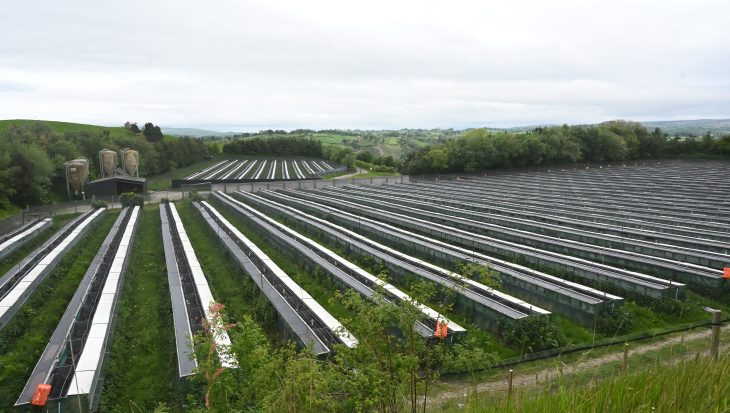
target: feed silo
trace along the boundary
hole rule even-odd
[[[139,177],[139,152],[135,150],[126,148],[122,152],[122,161],[123,167],[127,174],[131,176]]]
[[[115,176],[116,174],[117,162],[117,154],[115,151],[107,149],[102,149],[99,153],[99,163],[101,170],[100,178]]]
[[[84,187],[88,181],[89,171],[89,161],[84,158],[78,158],[65,163],[67,185],[67,189],[70,198],[72,196],[80,196],[85,199]]]

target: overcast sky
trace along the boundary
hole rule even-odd
[[[472,1],[244,1],[84,1],[6,0],[0,10],[0,117],[58,120],[118,126],[127,120],[172,126],[232,130],[315,128],[452,128],[598,122],[611,119],[658,120],[730,117],[730,1],[707,1]]]

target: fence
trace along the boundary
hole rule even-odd
[[[232,192],[239,191],[254,192],[264,190],[289,189],[301,189],[314,188],[335,187],[347,185],[375,185],[397,183],[406,183],[410,181],[409,175],[401,175],[399,176],[386,176],[380,177],[358,178],[353,177],[349,178],[341,178],[310,180],[284,181],[256,182],[225,184],[213,184],[211,189],[215,191]]]
[[[714,324],[710,321],[702,322],[689,323],[662,328],[647,332],[635,333],[622,336],[614,337],[587,343],[562,347],[500,360],[494,363],[483,366],[477,366],[468,370],[458,370],[444,371],[441,376],[452,375],[462,375],[484,370],[497,369],[509,367],[532,361],[540,360],[573,353],[606,347],[618,344],[631,342],[653,338],[674,333],[712,326]],[[725,318],[721,323],[728,322],[730,318]]]
[[[92,209],[92,199],[76,200],[67,202],[29,207],[19,212],[0,221],[0,234],[7,233],[24,224],[38,218],[52,217],[56,215],[82,213]],[[119,202],[119,196],[100,196],[93,198],[97,201],[104,201],[109,209],[121,209],[121,205]],[[145,203],[154,203],[159,202],[165,196],[165,192],[144,194]],[[183,194],[178,191],[171,192],[170,199],[181,199]]]

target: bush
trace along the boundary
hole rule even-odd
[[[92,208],[94,209],[103,208],[107,208],[108,206],[106,202],[107,201],[96,199],[96,197],[94,196],[92,196],[91,203]]]
[[[196,191],[190,191],[187,196],[191,201],[195,202],[197,201],[198,202],[204,200],[204,198]]]
[[[597,331],[605,334],[616,335],[627,333],[632,327],[633,314],[628,309],[622,308],[613,308],[615,309],[606,310],[597,317],[596,326]]]
[[[122,207],[137,206],[143,207],[144,203],[144,199],[141,195],[129,192],[130,193],[124,193],[120,196],[119,200]]]
[[[359,160],[356,160],[354,163],[356,166],[373,172],[378,172],[393,173],[397,171],[397,168],[383,165],[377,165]]]
[[[507,344],[521,348],[522,353],[531,353],[556,348],[562,346],[566,339],[548,317],[540,317],[532,316],[524,318],[515,323],[510,325],[502,324],[500,327],[502,337]]]

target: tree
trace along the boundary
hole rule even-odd
[[[429,152],[427,156],[431,163],[431,167],[438,172],[442,172],[448,168],[448,155],[444,150],[440,149],[434,149]]]
[[[137,124],[138,123],[134,123],[127,121],[124,125],[125,128],[132,131],[134,134],[140,133],[140,130]]]
[[[149,122],[144,124],[143,134],[149,142],[158,142],[162,141],[164,137],[159,126],[155,126],[153,123]]]

